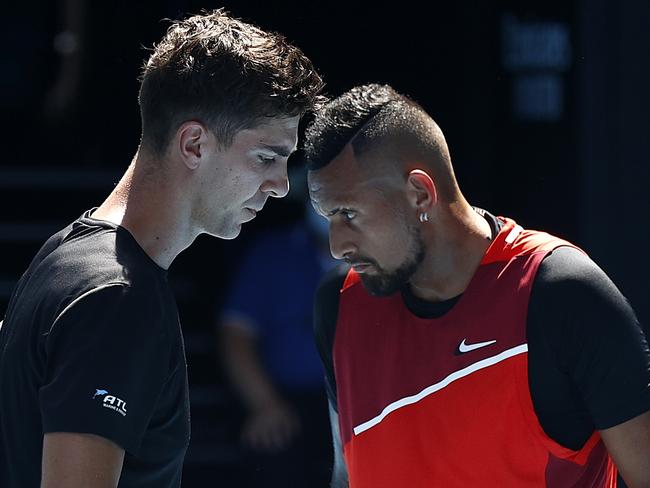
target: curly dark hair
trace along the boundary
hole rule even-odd
[[[239,130],[255,127],[266,118],[302,115],[320,104],[324,99],[320,94],[324,84],[311,62],[298,48],[292,45],[280,34],[266,32],[257,27],[232,17],[223,8],[193,16],[184,20],[173,22],[161,42],[154,46],[153,52],[144,65],[140,79],[139,101],[142,120],[142,144],[155,154],[162,155],[166,149],[171,135],[185,120],[199,120],[214,132],[220,144],[225,147],[230,145],[234,136]]]

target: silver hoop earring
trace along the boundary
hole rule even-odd
[[[419,219],[421,223],[424,223],[429,221],[428,213],[426,212],[424,212],[419,215]]]

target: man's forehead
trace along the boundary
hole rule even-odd
[[[348,171],[328,171],[328,166],[322,169],[309,171],[307,176],[309,193],[324,199],[324,194],[330,198],[336,195],[343,194],[355,193],[359,191],[370,191],[393,186],[397,183],[393,174],[352,169]]]
[[[310,172],[308,179],[309,196],[313,207],[322,213],[326,214],[336,208],[344,207],[351,208],[361,207],[376,201],[381,192],[377,179],[373,178],[367,179],[348,177],[344,176],[337,178],[330,178],[324,179]]]
[[[308,176],[308,186],[310,194],[313,199],[321,200],[326,198],[330,199],[338,195],[349,193],[348,192],[359,183],[356,178],[356,175],[350,173],[336,172],[329,172],[325,170],[328,168],[324,168],[316,171],[309,171]]]
[[[358,177],[358,165],[353,152],[351,145],[347,144],[339,154],[322,167],[308,172],[308,183],[310,192],[320,192],[333,186],[337,187],[341,187],[351,180]]]
[[[308,184],[309,196],[313,207],[318,211],[323,213],[327,213],[329,207],[337,206],[338,202],[346,199],[346,189],[337,184],[333,181],[323,178],[321,174],[310,171],[308,174]]]
[[[398,172],[388,171],[385,162],[357,158],[351,144],[348,144],[330,163],[321,168],[308,172],[308,187],[311,199],[314,204],[328,206],[346,205],[358,200],[365,200],[375,194],[380,190],[399,185]]]

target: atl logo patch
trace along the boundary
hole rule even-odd
[[[108,408],[115,411],[119,413],[123,416],[127,416],[126,402],[119,398],[115,396],[110,394],[107,390],[101,389],[96,389],[95,393],[92,398],[94,399],[99,397],[102,401],[102,405],[104,408]]]

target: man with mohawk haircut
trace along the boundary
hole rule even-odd
[[[320,101],[321,79],[303,53],[278,34],[269,33],[216,10],[173,23],[144,66],[139,96],[143,132],[138,152],[115,189],[99,207],[91,209],[46,242],[16,286],[0,329],[0,485],[4,488],[50,488],[179,487],[190,430],[186,364],[176,305],[167,278],[167,270],[177,256],[202,233],[233,240],[271,197],[284,197],[288,191],[287,160],[296,147],[298,123],[302,115]]]
[[[313,207],[329,221],[330,253],[352,267],[327,276],[316,295],[315,332],[326,374],[335,449],[333,488],[528,487],[616,487],[617,467],[630,488],[650,487],[650,357],[647,341],[628,302],[600,268],[573,244],[543,232],[528,230],[509,219],[472,207],[460,191],[442,130],[420,106],[388,86],[368,85],[354,88],[323,106],[306,132],[305,154],[309,170],[309,189]]]

